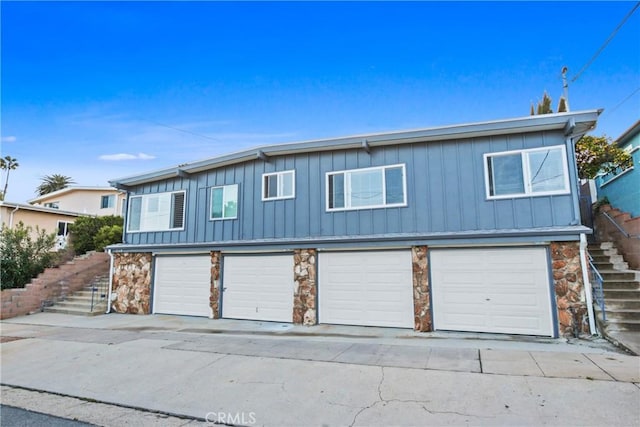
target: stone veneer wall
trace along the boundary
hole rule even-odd
[[[317,287],[316,279],[317,275],[316,267],[317,251],[314,249],[298,249],[294,251],[294,293],[293,324],[315,325],[317,322],[316,305]]]
[[[552,242],[550,246],[551,250],[553,278],[556,298],[559,332],[561,336],[574,336],[574,327],[581,333],[589,333],[588,316],[586,307],[579,246],[579,242]]]
[[[422,332],[427,332],[432,330],[432,323],[430,305],[430,296],[428,278],[428,261],[427,256],[428,250],[428,246],[416,246],[412,248],[412,264],[413,286],[414,316],[414,330]]]
[[[114,253],[114,265],[112,289],[112,293],[116,293],[116,299],[111,302],[111,309],[119,313],[150,314],[150,301],[151,267],[152,257],[151,253]]]
[[[212,312],[212,317],[215,319],[219,319],[221,315],[220,310],[220,270],[221,252],[217,251],[211,251],[211,276],[210,299],[210,305]]]

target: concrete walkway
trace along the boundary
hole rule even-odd
[[[561,340],[474,334],[427,334],[398,329],[331,326],[306,327],[287,324],[163,316],[106,315],[88,319],[53,313],[43,313],[0,322],[2,341],[2,402],[31,409],[45,401],[39,392],[47,392],[48,399],[73,399],[74,404],[50,404],[66,413],[42,411],[100,425],[121,425],[124,419],[136,419],[121,412],[134,410],[147,424],[176,425],[205,420],[241,425],[465,425],[472,424],[495,425],[640,425],[640,358],[625,354],[604,340]]]

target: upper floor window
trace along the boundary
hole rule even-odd
[[[109,208],[113,208],[115,205],[115,195],[104,195],[102,196],[101,197],[101,209]]]
[[[266,173],[262,175],[262,201],[295,198],[295,170],[290,170],[286,171],[271,173]]]
[[[177,230],[184,228],[185,196],[185,191],[172,192],[151,194],[130,197],[129,203],[128,230],[132,232]]]
[[[59,209],[59,202],[46,202],[48,203],[44,203],[44,207],[50,208]]]
[[[211,202],[210,219],[214,220],[221,219],[233,219],[237,218],[238,202],[238,184],[230,185],[215,187],[211,188]]]
[[[327,182],[326,205],[328,211],[372,208],[378,208],[406,206],[406,181],[405,164],[358,169],[327,173],[326,178]]]
[[[565,194],[570,192],[566,151],[564,145],[541,148],[484,154],[486,192],[489,199]]]

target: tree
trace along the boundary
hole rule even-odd
[[[631,155],[612,143],[610,139],[605,136],[598,137],[585,135],[576,144],[576,158],[579,177],[583,179],[594,179],[599,172],[616,174],[632,166],[633,162]]]
[[[543,95],[543,97],[542,101],[538,102],[536,112],[537,115],[546,114],[550,114],[554,112],[551,108],[551,99],[548,95],[546,91],[545,91]]]
[[[52,265],[56,258],[56,254],[51,251],[55,244],[56,233],[47,234],[45,230],[40,230],[37,226],[34,232],[31,226],[25,226],[21,221],[13,228],[8,228],[4,224],[0,230],[0,252],[2,256],[0,260],[1,289],[18,288],[23,287],[46,268]]]
[[[567,112],[567,106],[566,101],[564,97],[562,97],[559,99],[558,108],[558,113],[565,112]]]
[[[70,177],[58,174],[53,174],[44,176],[41,180],[41,184],[37,187],[36,192],[39,196],[41,196],[63,189],[67,187],[71,184],[75,183]]]
[[[4,200],[7,191],[9,176],[11,170],[15,170],[19,165],[17,159],[13,158],[10,156],[5,156],[4,158],[0,158],[0,170],[6,170],[5,184],[3,190],[0,194],[0,201]]]
[[[104,250],[104,247],[112,244],[121,242],[122,234],[123,218],[118,216],[87,217],[78,217],[70,226],[70,244],[75,253],[78,255],[94,250]]]

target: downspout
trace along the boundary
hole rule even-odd
[[[592,287],[589,279],[588,270],[587,255],[586,251],[587,245],[587,241],[585,233],[580,233],[580,258],[582,273],[584,288],[586,299],[589,322],[589,326],[591,335],[595,335],[596,333],[595,321],[592,294]]]
[[[9,224],[9,229],[11,229],[13,224],[14,213],[18,211],[20,207],[18,206],[16,206],[14,210],[10,213]]]
[[[111,296],[112,292],[113,274],[114,261],[114,257],[113,253],[111,249],[106,250],[108,251],[110,258],[109,279],[109,285],[107,303],[108,301],[107,307],[106,314],[110,313],[111,309],[112,298]]]

